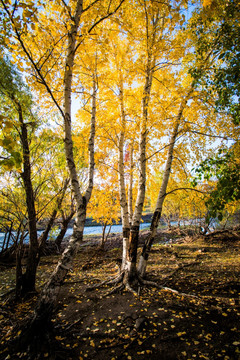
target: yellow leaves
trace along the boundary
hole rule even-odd
[[[64,340],[64,337],[59,336],[55,336],[55,339],[58,341],[60,341]]]
[[[177,336],[182,337],[180,336],[186,335],[186,334],[185,330],[184,332],[179,332],[178,331]]]
[[[90,341],[90,346],[95,347],[95,344],[93,340]]]
[[[211,5],[212,4],[212,0],[203,0],[203,7],[207,7]]]

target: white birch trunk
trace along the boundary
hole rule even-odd
[[[148,60],[146,70],[146,74],[145,83],[142,102],[142,117],[140,138],[139,145],[139,177],[137,198],[132,221],[130,232],[129,242],[128,246],[127,255],[127,265],[128,275],[130,279],[135,277],[136,273],[137,250],[138,246],[139,236],[139,230],[145,197],[146,181],[146,148],[147,132],[148,110],[149,103],[152,83],[152,76],[154,65],[154,60],[152,60],[152,55],[150,50],[148,53]]]
[[[126,195],[125,181],[124,162],[124,156],[123,152],[124,146],[124,141],[126,126],[126,120],[124,106],[123,82],[122,77],[120,78],[119,91],[120,108],[121,114],[121,130],[120,134],[118,148],[119,146],[118,153],[118,160],[119,182],[120,202],[121,210],[121,214],[123,234],[123,241],[122,264],[122,270],[125,268],[128,243],[130,229],[127,198]]]
[[[193,87],[191,87],[186,96],[182,101],[175,121],[168,149],[167,158],[164,171],[162,183],[160,188],[157,200],[155,209],[151,223],[150,231],[149,235],[146,240],[141,254],[138,266],[138,272],[142,277],[145,275],[149,253],[155,236],[161,215],[167,188],[172,166],[173,156],[174,147],[178,132],[180,123],[181,121],[183,112],[186,106],[188,100],[193,90]]]
[[[130,149],[130,168],[129,181],[128,198],[128,207],[129,219],[130,225],[132,224],[133,214],[133,170],[134,166],[133,161],[133,144],[131,144]]]
[[[95,126],[96,104],[96,86],[95,75],[94,78],[93,85],[92,108],[91,128],[89,140],[89,173],[88,188],[84,197],[82,196],[73,155],[73,148],[71,124],[71,99],[72,77],[76,43],[76,37],[82,12],[82,0],[78,0],[76,5],[75,16],[68,35],[68,48],[66,60],[64,82],[64,112],[65,154],[70,175],[71,184],[73,191],[77,209],[75,222],[73,228],[73,233],[70,239],[69,244],[63,253],[62,257],[50,278],[43,292],[35,312],[35,316],[33,320],[36,324],[39,320],[41,323],[45,320],[49,320],[61,286],[69,269],[71,269],[74,256],[82,239],[86,216],[86,207],[91,195],[93,184],[94,160],[94,144]]]

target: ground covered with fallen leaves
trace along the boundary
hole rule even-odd
[[[171,235],[172,243],[166,245],[161,242],[166,235],[160,234],[151,252],[147,274],[147,278],[166,288],[142,288],[138,297],[126,291],[106,296],[110,288],[106,286],[86,292],[89,285],[93,285],[117,275],[118,269],[117,263],[121,257],[121,249],[119,245],[119,239],[112,237],[106,251],[98,251],[96,242],[82,247],[74,261],[74,267],[62,287],[57,310],[52,321],[54,326],[48,344],[42,344],[36,359],[92,359],[96,360],[131,359],[135,360],[148,359],[155,360],[174,359],[240,359],[240,339],[239,330],[240,308],[239,304],[240,286],[239,280],[240,270],[240,241],[213,241],[186,237],[179,239]],[[27,359],[29,349],[13,354],[8,350],[8,341],[13,335],[13,330],[33,309],[38,296],[19,303],[9,301],[11,289],[14,285],[14,268],[4,268],[0,275],[0,289],[1,301],[0,314],[1,350],[0,359]],[[58,256],[47,256],[42,258],[38,273],[37,287],[40,291],[58,260]]]

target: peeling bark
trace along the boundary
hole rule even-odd
[[[89,170],[88,187],[84,196],[82,195],[77,175],[73,154],[73,147],[71,125],[71,98],[72,72],[74,60],[76,41],[76,37],[82,11],[82,0],[78,0],[76,6],[75,14],[71,29],[68,35],[68,49],[65,69],[64,86],[65,84],[64,97],[64,110],[65,154],[69,171],[71,184],[76,204],[76,217],[73,228],[73,232],[70,238],[69,243],[62,256],[57,266],[51,276],[42,293],[34,314],[34,317],[31,323],[32,328],[46,326],[50,321],[57,299],[61,286],[68,272],[72,267],[73,259],[78,249],[83,237],[83,232],[85,224],[87,204],[91,196],[93,185],[94,163],[94,145],[95,127],[96,105],[96,96],[97,90],[95,73],[93,79],[92,109],[91,126],[89,141]]]
[[[151,223],[150,232],[146,240],[141,254],[139,263],[138,268],[138,273],[143,277],[146,271],[147,263],[152,244],[154,240],[161,215],[169,179],[172,165],[174,147],[178,132],[180,123],[181,121],[183,112],[187,104],[189,98],[193,91],[193,86],[191,86],[187,94],[182,101],[179,109],[170,139],[170,145],[169,143],[167,158],[164,171],[162,183],[160,188],[157,200],[155,209]]]
[[[142,102],[142,117],[140,138],[139,145],[139,177],[137,198],[132,221],[127,256],[127,266],[129,274],[130,279],[134,277],[137,272],[136,268],[137,252],[138,245],[139,239],[139,230],[143,208],[145,198],[146,178],[146,149],[147,133],[148,113],[148,109],[149,103],[152,84],[152,78],[155,61],[152,55],[152,49],[150,48],[148,52],[148,59],[146,69],[146,74],[145,83]]]
[[[124,106],[124,99],[123,80],[121,75],[120,81],[119,88],[120,112],[121,110],[121,130],[119,139],[118,150],[118,160],[119,182],[120,203],[121,209],[121,215],[123,231],[123,242],[122,265],[122,269],[124,269],[126,264],[127,251],[128,245],[128,240],[130,229],[128,207],[126,192],[125,183],[124,160],[123,150],[124,146],[124,142],[126,126],[126,120]]]
[[[129,182],[128,199],[128,205],[129,221],[130,225],[132,224],[133,214],[133,170],[134,166],[133,159],[133,144],[131,144],[130,149],[130,167]]]

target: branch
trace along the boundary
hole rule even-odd
[[[115,9],[116,10],[114,10],[101,18],[94,23],[89,29],[87,33],[90,35],[91,31],[100,23],[104,20],[108,18],[112,15],[117,12],[117,11],[121,6],[125,0],[121,0],[119,4]],[[82,41],[76,46],[75,51],[76,52],[80,45],[81,45]],[[86,9],[85,10],[86,12]]]
[[[147,161],[155,155],[163,150],[168,147],[177,142],[183,135],[181,135],[176,139],[175,138],[174,142],[172,142],[166,145],[160,149],[156,151],[151,155],[144,160]]]
[[[169,193],[165,193],[162,197],[166,197],[166,196],[179,190],[183,190],[186,191],[188,190],[197,192],[203,194],[208,194],[208,192],[207,191],[203,191],[193,188],[187,188],[183,187],[181,188],[177,188],[168,192]]]
[[[173,159],[176,159],[180,164],[183,170],[186,177],[187,178],[188,178],[188,174],[187,173],[186,168],[183,163],[182,160],[181,158],[180,160],[179,154],[177,154],[178,156],[179,157],[175,156],[173,156]],[[175,152],[178,152],[176,150],[175,148]]]
[[[85,194],[85,198],[87,203],[89,202],[91,195],[93,187],[94,169],[95,165],[94,152],[95,138],[96,110],[96,102],[97,88],[97,84],[96,80],[97,76],[95,72],[93,75],[93,86],[92,103],[91,124],[90,134],[88,144],[89,159],[88,174],[88,187]]]
[[[94,0],[96,1],[92,1],[94,2],[88,5],[90,6],[88,6],[84,9],[82,10],[82,14],[83,13],[88,10],[98,2],[100,0]]]
[[[211,137],[216,138],[220,138],[226,140],[236,140],[232,138],[230,138],[225,136],[215,135],[208,134],[194,130],[188,130],[187,132],[193,133],[197,133],[195,134]]]
[[[22,39],[21,35],[16,26],[15,23],[13,16],[11,15],[9,10],[3,0],[0,0],[2,5],[10,20],[12,24],[17,38],[20,44],[28,59],[32,65],[45,87],[46,87],[47,91],[55,104],[59,110],[64,120],[65,116],[64,113],[62,109],[55,98],[50,88],[44,78],[42,74],[41,69],[38,68],[30,53],[26,47]]]
[[[69,15],[71,19],[72,21],[73,19],[70,9],[70,6],[67,6],[67,5],[64,0],[61,0],[65,8],[66,8]]]

